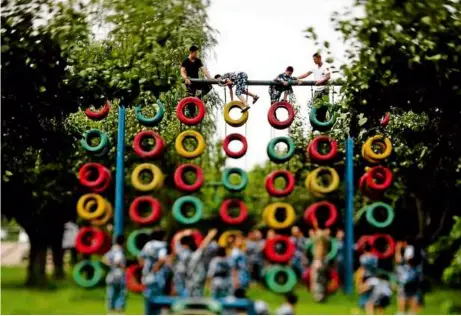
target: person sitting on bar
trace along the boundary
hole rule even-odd
[[[241,111],[242,113],[248,111],[250,107],[247,103],[245,99],[242,95],[244,94],[253,98],[253,104],[256,103],[259,98],[256,94],[251,93],[247,88],[248,82],[248,75],[244,72],[230,72],[223,75],[217,74],[214,79],[221,81],[220,85],[227,85],[229,89],[231,101],[233,101],[233,91],[232,89],[235,84],[235,94],[244,105]]]
[[[269,85],[269,93],[271,100],[271,104],[279,101],[283,91],[284,95],[282,101],[287,101],[288,95],[293,93],[293,90],[290,84],[290,81],[295,81],[298,79],[292,76],[294,70],[292,66],[288,66],[285,71],[277,76],[274,80],[278,83]]]
[[[298,80],[305,78],[313,74],[316,82],[315,85],[316,85],[314,94],[311,105],[312,104],[316,106],[317,102],[328,103],[329,101],[329,91],[328,87],[324,86],[330,79],[330,71],[327,65],[322,62],[322,58],[319,52],[313,55],[313,60],[316,66],[306,73],[299,76]]]

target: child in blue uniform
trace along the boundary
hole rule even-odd
[[[185,230],[176,235],[174,240],[175,250],[175,261],[173,271],[174,269],[174,281],[175,291],[178,296],[182,297],[186,297],[187,295],[186,287],[187,267],[192,251],[189,246],[192,232],[191,230]]]
[[[250,275],[248,267],[248,259],[246,254],[242,251],[243,243],[243,236],[237,235],[235,240],[233,248],[231,252],[231,256],[232,276],[234,289],[240,288],[247,289],[249,285],[250,281]]]
[[[369,243],[365,243],[364,248],[364,252],[360,257],[359,261],[361,266],[364,270],[364,274],[363,277],[366,278],[376,276],[376,271],[378,267],[378,260],[377,256],[372,253],[372,248],[370,244]]]
[[[296,249],[295,254],[291,262],[292,267],[296,273],[297,273],[298,277],[303,275],[304,270],[304,266],[307,261],[307,259],[304,253],[305,248],[307,240],[301,231],[298,226],[293,226],[291,231],[292,237],[291,235],[291,240],[294,244]]]
[[[249,268],[250,274],[252,279],[260,281],[262,272],[264,265],[264,257],[263,252],[265,243],[259,230],[253,230],[248,234],[248,238],[246,242],[246,253],[248,258]]]
[[[126,260],[123,251],[123,246],[125,242],[125,238],[122,234],[116,237],[116,243],[112,247],[110,251],[105,254],[102,260],[103,263],[110,267],[110,271],[106,277],[108,310],[110,315],[115,312],[120,313],[124,311],[126,300],[127,290],[126,292],[125,274]]]
[[[226,249],[223,247],[219,247],[217,251],[217,255],[210,263],[208,273],[208,279],[210,280],[211,288],[211,294],[212,298],[217,299],[226,297],[232,294],[232,289],[231,266],[229,260],[226,255]]]
[[[163,295],[166,287],[166,271],[164,265],[167,260],[167,245],[164,240],[165,236],[164,230],[160,229],[155,229],[151,234],[150,241],[146,243],[141,251],[139,258],[139,262],[143,265],[142,276],[142,282],[145,286],[144,297],[145,295],[145,314],[148,315],[158,313],[161,311],[153,311],[149,302],[152,297]]]
[[[366,279],[358,289],[360,294],[368,299],[362,301],[362,308],[365,308],[366,314],[383,314],[385,308],[389,305],[392,294],[390,283],[388,282],[388,278],[385,274],[381,273],[374,277],[370,277]]]
[[[404,314],[407,308],[409,309],[409,313],[414,314],[418,313],[419,309],[421,293],[421,273],[422,275],[421,266],[421,255],[416,253],[411,256],[407,256],[406,258],[402,258],[402,244],[398,244],[396,248],[396,261],[397,265],[396,268],[398,284],[398,313]]]

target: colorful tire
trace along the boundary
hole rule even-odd
[[[103,182],[105,178],[105,174],[104,170],[105,168],[102,164],[96,163],[85,163],[79,170],[79,180],[82,185],[86,187],[91,188],[100,186]],[[98,177],[94,180],[90,180],[89,178],[96,170],[97,176]]]
[[[129,215],[132,221],[137,224],[143,225],[147,225],[152,224],[160,220],[162,212],[160,202],[156,199],[151,196],[139,196],[134,199],[130,206],[129,211]],[[151,210],[148,216],[141,216],[139,209],[140,203],[149,203]]]
[[[203,216],[203,204],[201,200],[193,196],[182,196],[175,201],[173,205],[173,209],[172,214],[177,221],[182,224],[189,225],[197,223]],[[191,204],[195,207],[195,212],[193,216],[187,217],[182,214],[183,206],[186,204]]]
[[[395,216],[394,211],[394,209],[389,205],[385,203],[381,202],[375,202],[367,207],[366,218],[369,223],[375,227],[380,228],[384,228],[389,226],[393,221]],[[375,219],[374,215],[374,211],[378,208],[383,208],[387,211],[387,216],[385,221],[379,222]]]
[[[83,138],[80,142],[82,146],[87,152],[95,154],[102,153],[104,152],[104,150],[108,145],[108,138],[106,134],[100,130],[98,129],[91,129],[84,134]],[[100,140],[99,144],[95,146],[91,146],[88,142],[90,137],[96,137],[100,138]]]
[[[277,202],[278,203],[273,203],[266,207],[264,211],[263,217],[265,217],[266,224],[272,228],[277,229],[283,229],[288,227],[292,225],[296,219],[296,215],[293,206],[287,203]],[[277,219],[275,215],[278,209],[282,209],[285,210],[285,220],[280,222]]]
[[[179,190],[190,193],[197,191],[203,186],[204,180],[204,174],[202,169],[198,165],[192,164],[182,164],[174,171],[174,180],[176,188]],[[196,175],[196,181],[192,184],[187,184],[184,179],[184,174],[188,171],[193,171]]]
[[[286,170],[279,170],[271,172],[266,178],[265,181],[265,187],[267,191],[270,196],[279,197],[283,197],[287,196],[292,193],[295,187],[295,179],[292,173]],[[275,186],[275,180],[279,177],[284,178],[286,182],[286,186],[282,189],[277,189]]]
[[[380,121],[380,125],[384,127],[385,127],[389,124],[390,120],[390,113],[388,112],[387,111]]]
[[[104,213],[106,206],[104,198],[98,194],[93,193],[89,193],[80,197],[77,203],[77,213],[82,219],[87,220],[93,220],[101,217]],[[96,208],[94,211],[90,208],[94,205],[89,203],[90,201],[94,201]]]
[[[248,118],[248,111],[244,112],[239,119],[235,119],[235,120],[230,117],[230,112],[233,108],[237,108],[237,107],[244,110],[245,106],[241,101],[234,101],[227,103],[224,107],[224,116],[225,122],[231,126],[235,127],[239,127],[243,125],[247,122]]]
[[[292,138],[287,136],[283,136],[279,137],[276,137],[272,139],[269,143],[267,147],[267,153],[271,161],[277,163],[283,163],[291,159],[291,158],[294,154],[295,150],[295,144]],[[287,145],[288,149],[287,153],[282,155],[278,154],[275,150],[276,145],[281,142]]]
[[[105,191],[109,188],[111,181],[111,173],[109,169],[105,168],[104,169],[104,178],[103,183],[99,186],[91,188],[92,191],[97,193],[101,193]]]
[[[339,288],[340,283],[339,274],[336,269],[330,267],[329,272],[330,280],[327,287],[327,292],[331,294],[332,293],[336,292]],[[310,275],[311,271],[309,267],[303,272],[302,279],[303,281],[307,286],[310,290]]]
[[[231,158],[237,159],[243,157],[247,151],[248,147],[247,141],[245,137],[242,135],[237,133],[233,133],[226,136],[223,142],[223,148],[227,156]],[[238,151],[233,151],[229,148],[230,142],[237,140],[241,142],[242,143],[242,147],[243,148]]]
[[[393,176],[391,170],[385,167],[381,166],[377,166],[370,169],[367,173],[366,181],[366,185],[371,189],[377,191],[383,191],[389,188],[392,182],[393,178]],[[373,180],[377,177],[378,173],[383,180],[383,183],[379,184]]]
[[[135,230],[131,232],[127,239],[127,249],[129,253],[133,256],[137,258],[140,254],[142,249],[149,239],[150,238],[151,230],[149,229],[142,229],[138,230]],[[144,238],[145,242],[143,243],[139,243],[138,241],[140,238]]]
[[[183,157],[191,159],[199,156],[202,155],[205,150],[206,145],[203,136],[199,133],[190,129],[179,134],[175,142],[175,147],[178,154]],[[197,147],[192,151],[187,151],[183,144],[183,141],[188,137],[194,138],[197,142]]]
[[[307,150],[308,152],[309,157],[313,160],[321,162],[326,162],[331,160],[334,159],[338,152],[337,151],[337,145],[336,141],[332,139],[328,136],[324,135],[325,136],[319,136],[315,137],[309,145]],[[319,151],[319,143],[321,142],[328,142],[330,146],[330,151],[326,154],[321,154]]]
[[[198,248],[203,240],[203,235],[197,230],[193,230],[192,235],[193,238],[197,247]],[[174,250],[175,250],[175,246],[176,235],[182,232],[182,230],[176,233],[171,240],[170,245],[171,249]]]
[[[335,238],[331,238],[329,239],[330,245],[330,250],[325,259],[329,262],[330,262],[336,258],[338,251],[338,243],[336,239]],[[310,251],[311,255],[314,256],[314,250],[313,243],[312,241],[308,241],[306,245],[306,250],[309,251]]]
[[[223,172],[222,177],[222,181],[223,185],[228,191],[235,192],[239,192],[243,191],[246,187],[248,183],[248,176],[247,174],[243,169],[239,168],[226,168]],[[232,174],[238,174],[241,178],[241,182],[238,184],[232,184],[230,181],[230,175]]]
[[[278,235],[274,237],[267,240],[264,247],[265,256],[269,260],[276,263],[287,263],[294,256],[296,248],[294,243],[291,240],[289,236]],[[285,246],[285,253],[279,254],[276,250],[276,243],[283,243]]]
[[[131,175],[131,181],[134,188],[139,191],[146,192],[160,189],[162,186],[164,177],[162,171],[158,167],[153,164],[149,163],[143,163],[137,166],[136,166]],[[140,179],[140,175],[142,171],[148,170],[152,175],[152,180],[148,183],[142,183]]]
[[[236,199],[226,199],[221,205],[219,213],[221,218],[226,224],[235,225],[241,224],[243,222],[247,219],[248,215],[248,210],[244,202],[240,200]],[[239,209],[239,216],[235,217],[230,216],[229,211],[229,209],[234,206],[237,206]]]
[[[364,157],[366,157],[372,161],[379,161],[387,158],[391,155],[392,151],[392,145],[389,139],[382,135],[378,134],[368,139],[364,144],[362,148],[362,153]],[[376,143],[381,144],[380,147],[384,148],[384,149],[383,153],[375,153],[372,148],[373,144],[375,144]]]
[[[126,270],[125,280],[128,291],[136,293],[142,293],[145,289],[145,287],[141,282],[140,278],[136,277],[141,273],[142,269],[142,266],[138,264],[131,264]]]
[[[268,119],[269,123],[273,128],[281,130],[289,127],[292,123],[295,117],[295,112],[293,106],[289,103],[285,101],[279,101],[281,102],[276,102],[272,104],[268,112]],[[284,121],[279,121],[276,116],[276,111],[280,108],[285,108],[288,113],[288,118]]]
[[[99,110],[92,110],[89,108],[85,109],[85,112],[86,116],[92,120],[101,120],[107,117],[110,111],[110,102],[108,101],[107,100],[103,107]]]
[[[98,261],[93,261],[85,260],[78,263],[74,266],[73,273],[73,278],[76,284],[84,288],[90,288],[95,287],[103,281],[105,274],[100,262]],[[89,279],[84,278],[83,271],[88,268],[93,269],[94,273],[92,273],[92,277]]]
[[[143,125],[146,126],[153,127],[151,126],[156,126],[160,123],[163,118],[165,110],[163,105],[159,99],[157,102],[158,108],[157,113],[151,118],[145,117],[142,113],[142,107],[139,105],[135,106],[135,112],[137,120]]]
[[[335,169],[328,167],[319,167],[310,173],[306,180],[306,187],[314,192],[322,195],[330,193],[334,191],[338,188],[340,179],[338,174]],[[331,176],[331,181],[329,185],[325,187],[321,186],[317,181],[320,172],[328,172]]]
[[[94,227],[82,227],[79,231],[76,237],[76,250],[80,253],[89,255],[97,253],[103,248],[105,239],[105,235],[103,231],[98,228]]]
[[[105,210],[102,216],[96,219],[92,220],[91,219],[91,224],[95,226],[101,226],[105,225],[112,219],[113,215],[113,209],[112,205],[108,200],[104,199],[105,201],[106,207],[105,205]],[[94,203],[96,203],[93,201],[91,201],[87,204]]]
[[[235,236],[239,235],[242,236],[242,232],[238,230],[230,230],[223,232],[220,236],[217,243],[222,247],[228,248],[226,247],[230,246],[227,244],[227,239],[231,236]]]
[[[165,145],[163,138],[159,134],[154,131],[150,130],[145,130],[147,131],[142,131],[137,134],[134,139],[133,144],[133,148],[137,156],[143,158],[155,158],[159,157],[162,153],[164,149]],[[145,151],[142,147],[142,141],[147,138],[153,138],[155,143],[153,148],[149,151]]]
[[[199,98],[193,97],[186,97],[186,98],[181,99],[176,108],[176,114],[179,120],[184,124],[189,126],[193,126],[198,124],[201,122],[205,115],[205,107],[203,103]],[[198,110],[196,116],[192,118],[189,118],[185,116],[184,111],[185,107],[190,103],[192,103],[197,106]]]
[[[380,259],[385,259],[389,258],[394,255],[395,247],[395,242],[393,238],[390,235],[386,234],[377,234],[370,236],[369,241],[372,247],[372,251],[374,255],[375,255]],[[384,252],[378,251],[375,246],[377,240],[379,240],[380,239],[385,239],[388,245],[388,246]]]
[[[296,274],[292,268],[287,266],[280,266],[276,265],[270,267],[266,269],[264,277],[266,282],[267,286],[272,292],[281,294],[291,292],[297,283],[297,279]],[[286,280],[284,284],[277,283],[278,278],[276,277],[280,273],[284,273],[286,276],[285,280]]]
[[[325,223],[325,227],[329,227],[335,224],[336,221],[338,217],[338,213],[337,209],[335,205],[327,201],[320,201],[315,203],[314,203],[308,207],[305,211],[304,215],[304,219],[307,223],[311,223],[314,227],[318,225],[317,214],[318,210],[323,208],[327,208],[329,213],[329,217],[327,221]]]
[[[336,120],[336,113],[333,113],[333,114],[329,120],[324,122],[319,121],[317,117],[317,112],[319,108],[326,107],[330,107],[332,106],[327,104],[325,105],[320,106],[322,107],[317,108],[313,106],[310,112],[309,117],[310,123],[313,128],[313,129],[321,131],[327,131],[331,129],[334,125]]]

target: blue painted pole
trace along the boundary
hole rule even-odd
[[[124,169],[125,135],[125,107],[120,104],[118,110],[118,120],[117,143],[116,166],[116,176],[115,199],[114,228],[114,232],[113,236],[114,240],[119,235],[123,234],[124,226],[124,180],[125,176]]]
[[[353,138],[348,137],[346,141],[346,157],[345,180],[345,245],[344,249],[345,253],[345,258],[344,262],[345,266],[345,284],[344,289],[347,294],[353,294],[353,268],[354,264],[353,260],[354,248],[354,226],[353,222],[354,212],[354,175],[353,171],[354,163],[353,159],[354,155],[353,150]]]

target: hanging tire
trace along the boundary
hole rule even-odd
[[[158,158],[162,153],[164,149],[165,144],[163,138],[159,134],[154,131],[150,130],[146,130],[138,133],[135,137],[133,143],[133,148],[137,156],[143,158]],[[147,151],[142,148],[142,141],[147,138],[153,138],[155,143],[151,150]]]
[[[142,113],[142,107],[139,105],[135,106],[135,112],[138,122],[145,126],[150,126],[148,127],[156,126],[160,123],[164,116],[164,112],[165,112],[164,106],[159,99],[157,102],[158,108],[157,113],[151,118],[145,117]]]
[[[162,212],[160,202],[156,199],[151,196],[139,196],[134,199],[130,206],[129,211],[129,215],[132,221],[137,224],[142,225],[149,225],[154,223],[160,220]],[[149,203],[151,210],[148,216],[141,216],[139,208],[141,203]]]
[[[270,160],[275,163],[283,163],[291,159],[291,158],[294,154],[295,150],[295,144],[292,138],[287,136],[283,136],[279,137],[276,137],[271,140],[268,144],[267,149],[267,154]],[[288,149],[286,154],[281,155],[275,151],[275,148],[278,143],[283,143],[287,145]]]
[[[203,215],[203,204],[201,200],[193,196],[182,196],[175,201],[173,205],[173,209],[172,214],[173,216],[179,223],[187,225],[191,225],[196,223],[202,219]],[[195,212],[193,216],[187,218],[182,212],[184,204],[191,204],[194,206]]]
[[[267,259],[273,262],[278,263],[286,263],[291,260],[295,253],[296,249],[295,244],[291,240],[289,236],[279,235],[274,237],[267,240],[264,247],[264,251]],[[276,245],[279,243],[283,243],[285,246],[285,251],[281,254],[276,251]]]
[[[292,193],[295,187],[295,179],[292,173],[286,170],[279,170],[271,172],[266,178],[265,181],[265,186],[267,191],[270,196],[279,197],[283,197],[287,196]],[[275,186],[275,181],[278,177],[282,177],[287,183],[283,189],[277,189]]]
[[[336,141],[327,136],[323,135],[325,136],[319,136],[315,137],[309,145],[308,148],[308,154],[311,159],[317,161],[322,162],[326,162],[330,161],[335,158],[338,152],[337,151],[337,145]],[[319,150],[319,143],[321,143],[322,142],[328,142],[330,146],[330,150],[329,152],[325,154],[321,154]]]
[[[176,114],[179,120],[184,124],[189,126],[193,126],[198,124],[201,122],[205,115],[205,107],[203,102],[199,98],[193,97],[186,97],[186,98],[181,99],[176,108]],[[195,117],[191,118],[186,117],[184,113],[185,107],[190,103],[192,103],[197,106],[198,109],[197,114]]]
[[[247,140],[246,140],[245,136],[242,135],[237,133],[233,133],[226,136],[223,142],[223,148],[227,156],[231,158],[237,159],[242,157],[246,154],[248,147]],[[233,151],[229,148],[230,142],[237,140],[241,142],[242,146],[242,148],[238,151]]]
[[[100,262],[96,261],[85,260],[78,263],[75,266],[73,270],[73,278],[76,284],[84,288],[90,288],[95,287],[103,281],[105,274]],[[83,276],[84,270],[89,268],[93,270],[92,278],[88,279]]]
[[[235,199],[226,199],[221,205],[219,213],[221,218],[225,224],[236,225],[240,224],[246,220],[248,216],[248,211],[246,206],[243,201]],[[229,208],[236,206],[239,208],[239,215],[236,217],[231,217],[229,213]]]
[[[285,101],[279,101],[281,102],[276,102],[272,104],[268,112],[268,120],[270,125],[274,128],[280,130],[287,128],[291,125],[295,117],[295,114],[293,106],[289,103]],[[285,108],[288,113],[288,118],[284,121],[279,121],[276,116],[276,111],[280,108]]]
[[[316,202],[311,205],[305,210],[304,217],[305,222],[311,224],[315,227],[318,222],[317,215],[317,211],[318,213],[319,209],[327,208],[329,213],[329,217],[327,221],[325,223],[325,227],[329,227],[335,224],[338,217],[338,213],[337,209],[335,205],[327,201],[318,201],[320,202]]]
[[[192,164],[182,164],[174,171],[174,180],[176,188],[179,190],[190,193],[197,191],[203,186],[204,180],[204,174],[202,169],[198,165]],[[196,181],[192,184],[187,184],[184,179],[184,174],[189,171],[193,171],[196,175]]]
[[[99,252],[103,248],[105,239],[105,233],[101,229],[94,227],[82,227],[77,234],[76,239],[76,250],[80,253],[88,255],[95,254]]]
[[[297,281],[296,274],[291,267],[275,265],[267,268],[264,276],[267,286],[272,292],[281,294],[291,292],[296,285]],[[282,273],[286,275],[286,279],[285,283],[281,284],[277,282],[277,274]]]
[[[243,191],[246,187],[248,183],[248,176],[246,172],[242,169],[240,168],[226,168],[223,172],[222,177],[222,181],[223,185],[228,191],[235,192],[239,192]],[[241,182],[238,184],[233,184],[230,182],[230,178],[231,174],[238,174],[241,178]]]
[[[110,111],[110,103],[111,102],[107,101],[106,102],[102,108],[98,110],[92,110],[89,108],[85,109],[85,112],[86,116],[92,120],[96,121],[101,120],[107,117]]]

